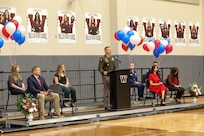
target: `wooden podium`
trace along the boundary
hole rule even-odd
[[[110,101],[111,107],[110,105],[111,110],[124,109],[129,109],[131,108],[130,99],[130,80],[129,82],[130,75],[130,71],[129,69],[127,70],[120,70],[112,71],[108,74],[110,74]]]

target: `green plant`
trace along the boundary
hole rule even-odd
[[[38,112],[39,106],[39,101],[37,99],[33,98],[33,95],[31,94],[21,94],[18,96],[17,103],[17,107],[18,111],[21,111],[25,116],[31,113]]]

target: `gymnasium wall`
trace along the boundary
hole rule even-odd
[[[202,28],[203,20],[202,8],[203,3],[201,0],[199,5],[185,3],[166,1],[168,0],[74,0],[74,3],[70,4],[69,0],[62,0],[58,1],[52,0],[36,0],[31,2],[27,0],[21,0],[20,2],[15,0],[1,0],[1,6],[11,6],[16,7],[17,15],[20,15],[23,19],[23,25],[26,26],[27,8],[38,8],[47,9],[48,13],[48,42],[39,44],[35,43],[28,43],[27,41],[21,46],[9,43],[5,43],[5,44],[1,51],[1,55],[13,55],[14,51],[10,51],[15,47],[15,55],[83,55],[103,55],[103,48],[108,45],[112,46],[114,54],[128,54],[122,50],[120,45],[121,43],[116,41],[113,37],[113,33],[127,25],[127,16],[135,16],[139,17],[139,34],[142,35],[142,17],[150,17],[156,19],[156,38],[158,38],[158,30],[159,32],[158,21],[160,19],[169,19],[173,22],[175,20],[181,20],[186,21],[186,30],[187,39],[189,38],[188,31],[188,21],[197,21],[200,25],[199,29],[200,35],[200,45],[204,44],[203,43],[203,26]],[[65,10],[72,11],[76,13],[76,44],[62,44],[58,43],[57,36],[57,10]],[[85,43],[85,12],[94,13],[100,13],[102,16],[102,44],[98,45],[89,45]],[[203,56],[203,46],[194,47],[190,47],[188,41],[185,46],[174,46],[174,47],[173,52],[169,55],[188,55]],[[152,55],[152,53],[145,52],[142,47],[138,47],[132,51],[127,53],[133,55]],[[171,33],[174,38],[174,29],[172,26]],[[174,41],[172,39],[172,44],[174,45]]]

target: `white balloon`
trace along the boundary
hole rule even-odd
[[[133,30],[134,35],[139,36],[138,32],[134,30],[134,32]]]
[[[164,46],[168,45],[168,41],[166,40],[161,40],[161,42],[160,40],[161,44],[166,45]]]
[[[4,25],[0,24],[0,37],[3,37],[2,28],[3,30]]]
[[[123,29],[123,31],[126,35],[127,33],[127,32],[131,30],[129,26],[125,26]]]
[[[15,24],[12,22],[8,22],[5,27],[6,30],[8,34],[13,35],[14,31],[15,33],[16,28]]]
[[[138,35],[132,35],[130,38],[130,42],[134,45],[135,44],[136,45],[141,41],[141,37]]]
[[[153,51],[155,49],[155,45],[154,42],[148,42],[148,48]]]
[[[22,23],[22,19],[21,16],[15,15],[13,19],[14,20],[18,21],[19,25]]]
[[[21,26],[18,26],[18,30],[23,34],[21,35],[25,35],[26,29],[23,25],[19,25]]]

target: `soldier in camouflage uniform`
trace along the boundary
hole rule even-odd
[[[99,72],[102,74],[102,78],[104,85],[103,92],[104,100],[104,104],[105,110],[109,110],[110,108],[110,78],[108,72],[113,71],[117,68],[116,67],[115,64],[114,59],[111,55],[111,49],[108,45],[106,48],[105,46],[104,52],[105,50],[105,54],[104,56],[100,58],[99,62],[98,67]]]

